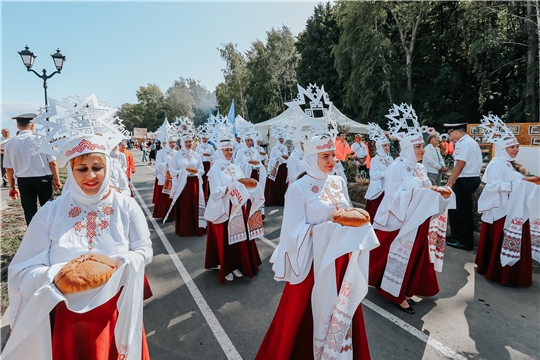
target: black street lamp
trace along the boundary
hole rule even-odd
[[[37,56],[32,53],[27,45],[24,50],[18,52],[22,60],[28,71],[30,71],[43,80],[43,86],[45,94],[45,104],[48,108],[47,85],[47,80],[53,77],[57,73],[61,73],[63,66],[66,57],[61,54],[58,48],[56,53],[51,55],[53,59],[57,71],[56,71],[49,75],[45,74],[48,72],[44,69],[42,71],[42,75],[39,74],[31,68],[32,68],[34,61]]]

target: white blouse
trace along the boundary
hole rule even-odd
[[[392,164],[393,160],[390,156],[381,156],[377,155],[377,156],[371,159],[370,168],[370,183],[367,191],[365,195],[365,199],[369,200],[373,200],[377,198],[384,192],[385,180],[385,174],[389,166]]]
[[[512,183],[524,179],[523,175],[515,170],[509,161],[504,159],[495,157],[490,161],[482,178],[482,182],[486,184],[482,192],[478,201],[478,212],[482,214],[482,221],[491,223],[507,215],[508,209],[508,202],[510,194],[512,190]]]
[[[295,182],[298,176],[299,175],[305,171],[305,168],[303,164],[303,159],[304,155],[300,156],[296,150],[294,150],[291,154],[288,160],[287,165],[289,181],[289,185]]]
[[[180,150],[175,153],[172,157],[168,164],[171,175],[176,175],[179,171],[184,170],[188,167],[194,167],[198,169],[201,176],[204,174],[204,167],[200,155],[194,151],[190,149],[191,150]],[[190,174],[187,176],[197,176],[197,174]]]
[[[213,146],[207,143],[201,143],[200,142],[195,150],[200,156],[203,162],[209,162],[213,161],[214,153],[215,151]],[[207,156],[203,155],[205,154],[210,154]]]
[[[158,180],[158,185],[163,185],[165,180],[166,173],[169,169],[168,168],[168,164],[171,160],[177,151],[172,149],[162,149],[157,152],[155,163],[155,175]]]

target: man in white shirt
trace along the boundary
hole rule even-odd
[[[143,139],[140,145],[140,146],[142,153],[142,160],[140,161],[144,162],[147,161],[147,149],[148,147],[146,139]]]
[[[351,146],[351,150],[356,153],[355,158],[356,163],[358,167],[358,176],[362,178],[362,171],[367,179],[369,177],[366,162],[368,151],[362,135],[358,134],[355,137],[355,143]]]
[[[5,144],[4,151],[3,165],[6,170],[9,186],[9,198],[16,199],[20,196],[27,226],[37,211],[37,199],[42,206],[53,197],[53,189],[58,190],[61,186],[57,164],[54,156],[43,154],[32,155],[31,152],[35,135],[33,135],[34,125],[31,120],[35,118],[36,114],[29,113],[13,117],[17,122],[17,127],[19,130],[19,134]],[[16,176],[19,189],[15,188],[15,178]]]
[[[6,171],[3,165],[4,152],[4,148],[5,144],[9,139],[10,141],[10,133],[9,129],[5,128],[1,130],[2,135],[0,139],[0,155],[1,157],[0,162],[2,178],[2,187],[7,187],[8,185],[7,177],[6,175]]]
[[[481,183],[479,174],[483,164],[481,151],[479,146],[476,141],[466,134],[466,129],[467,123],[459,123],[457,124],[442,124],[448,131],[450,138],[455,142],[454,159],[454,168],[447,184],[452,188],[456,196],[456,209],[449,210],[449,223],[451,231],[447,244],[452,247],[465,250],[473,250],[474,244],[473,231],[474,233],[473,206],[473,194]]]

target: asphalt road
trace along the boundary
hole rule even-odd
[[[151,201],[154,182],[153,168],[139,162],[141,152],[134,150],[137,171],[132,178],[136,198],[145,212],[152,237],[154,258],[145,271],[155,296],[144,303],[144,324],[152,360],[168,359],[254,359],[279,302],[285,283],[274,281],[269,259],[279,239],[283,208],[279,207],[266,207],[265,238],[256,240],[263,263],[258,274],[252,279],[245,277],[223,284],[218,283],[218,271],[203,269],[206,237],[180,237],[174,234],[174,222],[162,224],[151,219],[152,206]],[[527,289],[506,287],[490,281],[475,273],[475,253],[446,247],[443,272],[438,274],[440,293],[432,298],[414,298],[420,303],[415,306],[416,314],[410,315],[399,310],[397,306],[382,298],[373,287],[363,302],[364,317],[372,359],[502,359],[540,359],[540,267],[533,268],[533,285]]]

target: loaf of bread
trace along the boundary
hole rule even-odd
[[[536,185],[540,185],[540,177],[538,176],[528,176],[530,177],[526,177],[525,180],[531,182],[535,183]]]
[[[202,155],[207,157],[212,155],[209,153],[202,153],[204,154]]]
[[[256,160],[249,160],[248,163],[252,165],[256,165],[260,164],[260,162]]]
[[[190,167],[192,166],[186,168],[186,170],[191,174],[196,174],[198,173],[198,169],[194,167]]]
[[[335,212],[332,218],[333,222],[341,224],[343,226],[359,227],[370,223],[370,216],[368,212],[362,209],[356,208],[343,208],[345,209],[340,209]]]
[[[256,188],[258,183],[255,179],[249,178],[242,178],[238,179],[238,182],[242,183],[246,188],[251,189]]]
[[[283,159],[287,160],[289,157],[288,155],[282,155]]]
[[[259,151],[259,154],[264,156],[265,155],[267,154],[263,151]]]
[[[107,256],[99,254],[84,254],[68,262],[56,275],[54,281],[58,289],[64,294],[72,294],[94,289],[105,284],[116,270],[115,262]]]
[[[448,187],[436,186],[430,186],[427,188],[429,188],[434,191],[439,193],[442,197],[447,198],[448,198],[451,196],[452,192]]]

